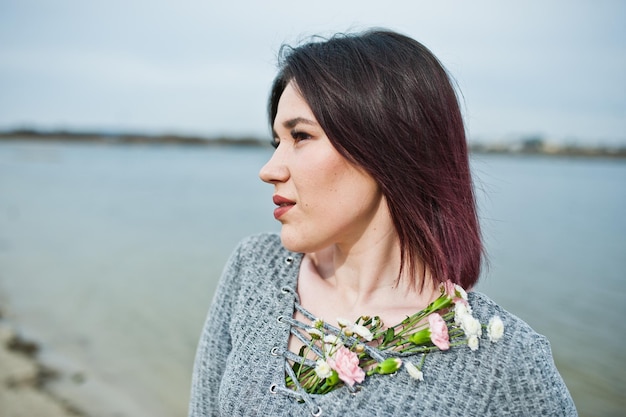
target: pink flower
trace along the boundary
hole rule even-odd
[[[453,299],[456,298],[456,290],[455,285],[451,280],[447,280],[442,284],[445,292],[449,297]]]
[[[455,304],[456,303],[460,302],[468,305],[467,300],[467,294],[465,290],[461,286],[454,284],[450,279],[441,284],[445,294],[451,298]]]
[[[333,357],[327,359],[327,363],[336,371],[340,379],[345,383],[352,386],[357,382],[360,383],[365,379],[365,372],[359,366],[359,360],[357,355],[344,346],[342,346],[331,356]]]
[[[450,346],[449,343],[449,338],[448,331],[446,323],[440,315],[436,313],[433,313],[428,316],[430,331],[430,336],[431,340],[439,349],[444,350],[448,350]]]

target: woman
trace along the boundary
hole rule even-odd
[[[275,218],[282,223],[281,235],[266,234],[245,239],[236,249],[224,271],[201,338],[194,371],[190,416],[352,416],[386,415],[455,416],[576,416],[575,406],[553,362],[548,341],[481,293],[470,291],[479,277],[482,248],[469,167],[464,128],[455,92],[443,67],[424,46],[405,36],[390,31],[371,31],[307,44],[287,51],[270,95],[269,114],[276,149],[270,161],[261,169],[260,178],[274,187]]]

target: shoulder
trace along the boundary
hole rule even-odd
[[[271,233],[261,233],[248,236],[239,241],[237,245],[237,249],[244,250],[248,252],[252,252],[256,251],[265,247],[282,247],[280,236],[276,233]]]
[[[232,254],[229,263],[232,267],[234,265],[239,269],[246,269],[250,268],[258,270],[271,270],[277,272],[286,269],[291,270],[293,266],[298,266],[301,259],[302,255],[288,250],[282,245],[279,234],[275,233],[261,233],[246,237],[239,242]]]
[[[270,281],[277,285],[291,285],[295,271],[297,271],[303,254],[294,253],[283,247],[279,234],[273,233],[262,233],[249,236],[241,240],[233,252],[227,265],[226,269],[238,275],[238,280],[244,284],[257,285],[261,282]]]
[[[482,323],[487,324],[492,317],[497,316],[501,319],[504,325],[504,333],[502,339],[496,343],[485,342],[493,345],[493,348],[498,355],[498,360],[502,363],[521,364],[516,360],[521,356],[537,357],[541,356],[552,361],[550,345],[546,337],[536,332],[530,325],[520,318],[506,310],[484,294],[479,292],[470,292],[468,295],[468,300],[472,308],[473,315]]]
[[[503,409],[509,409],[513,414],[530,415],[538,415],[539,411],[550,410],[544,415],[567,416],[576,415],[576,411],[569,393],[554,363],[550,343],[546,337],[538,333],[528,324],[520,318],[504,309],[484,294],[477,292],[470,292],[467,297],[473,311],[473,315],[483,323],[487,323],[492,316],[499,316],[504,324],[503,338],[496,343],[492,343],[483,335],[479,351],[480,365],[485,377],[497,388],[491,393],[494,403]]]
[[[283,256],[288,256],[289,252],[283,247],[281,242],[280,237],[277,233],[261,233],[246,237],[239,242],[235,250],[238,255],[251,259],[265,259]]]
[[[508,349],[514,348],[516,344],[520,348],[527,348],[532,345],[537,344],[548,344],[547,339],[538,333],[528,324],[522,319],[506,310],[486,295],[479,292],[470,292],[468,295],[468,300],[472,308],[473,314],[482,323],[487,323],[492,317],[497,316],[502,320],[505,330],[502,340],[502,344],[507,345]]]
[[[261,234],[252,235],[240,240],[232,252],[222,272],[221,284],[231,286],[240,287],[245,278],[249,276],[265,272],[268,265],[277,264],[276,260],[282,257],[288,256],[280,241],[280,237],[274,233],[263,233]]]
[[[247,265],[252,265],[271,260],[282,256],[286,256],[287,250],[282,246],[279,235],[275,233],[262,233],[246,237],[239,241],[232,253],[226,268],[241,268]]]

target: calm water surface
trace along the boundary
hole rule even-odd
[[[43,359],[65,371],[56,388],[63,395],[75,398],[92,416],[185,416],[194,349],[220,271],[237,241],[250,233],[280,230],[272,216],[271,187],[256,179],[258,170],[270,155],[269,149],[19,142],[0,144],[0,303],[9,307],[10,319],[22,332],[43,343]],[[555,358],[582,416],[619,416],[626,408],[624,375],[626,331],[626,216],[626,161],[479,156],[473,158],[489,264],[478,287],[551,340]],[[74,374],[84,375],[85,383],[75,383]]]

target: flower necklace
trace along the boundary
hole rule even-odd
[[[386,328],[379,317],[361,316],[353,323],[339,317],[338,328],[311,316],[312,326],[306,329],[309,338],[286,372],[286,387],[296,390],[301,389],[310,394],[325,394],[345,385],[352,392],[356,391],[355,384],[363,382],[366,377],[376,374],[387,375],[395,373],[403,366],[412,378],[418,381],[424,380],[422,369],[427,353],[439,350],[443,351],[466,344],[473,352],[479,348],[479,339],[486,327],[489,340],[495,343],[502,337],[504,330],[503,321],[494,315],[486,326],[474,318],[464,289],[448,280],[440,285],[440,296],[426,307],[394,326]],[[400,357],[419,354],[423,354],[418,365],[408,360],[403,361]],[[393,358],[384,356],[394,353]]]

